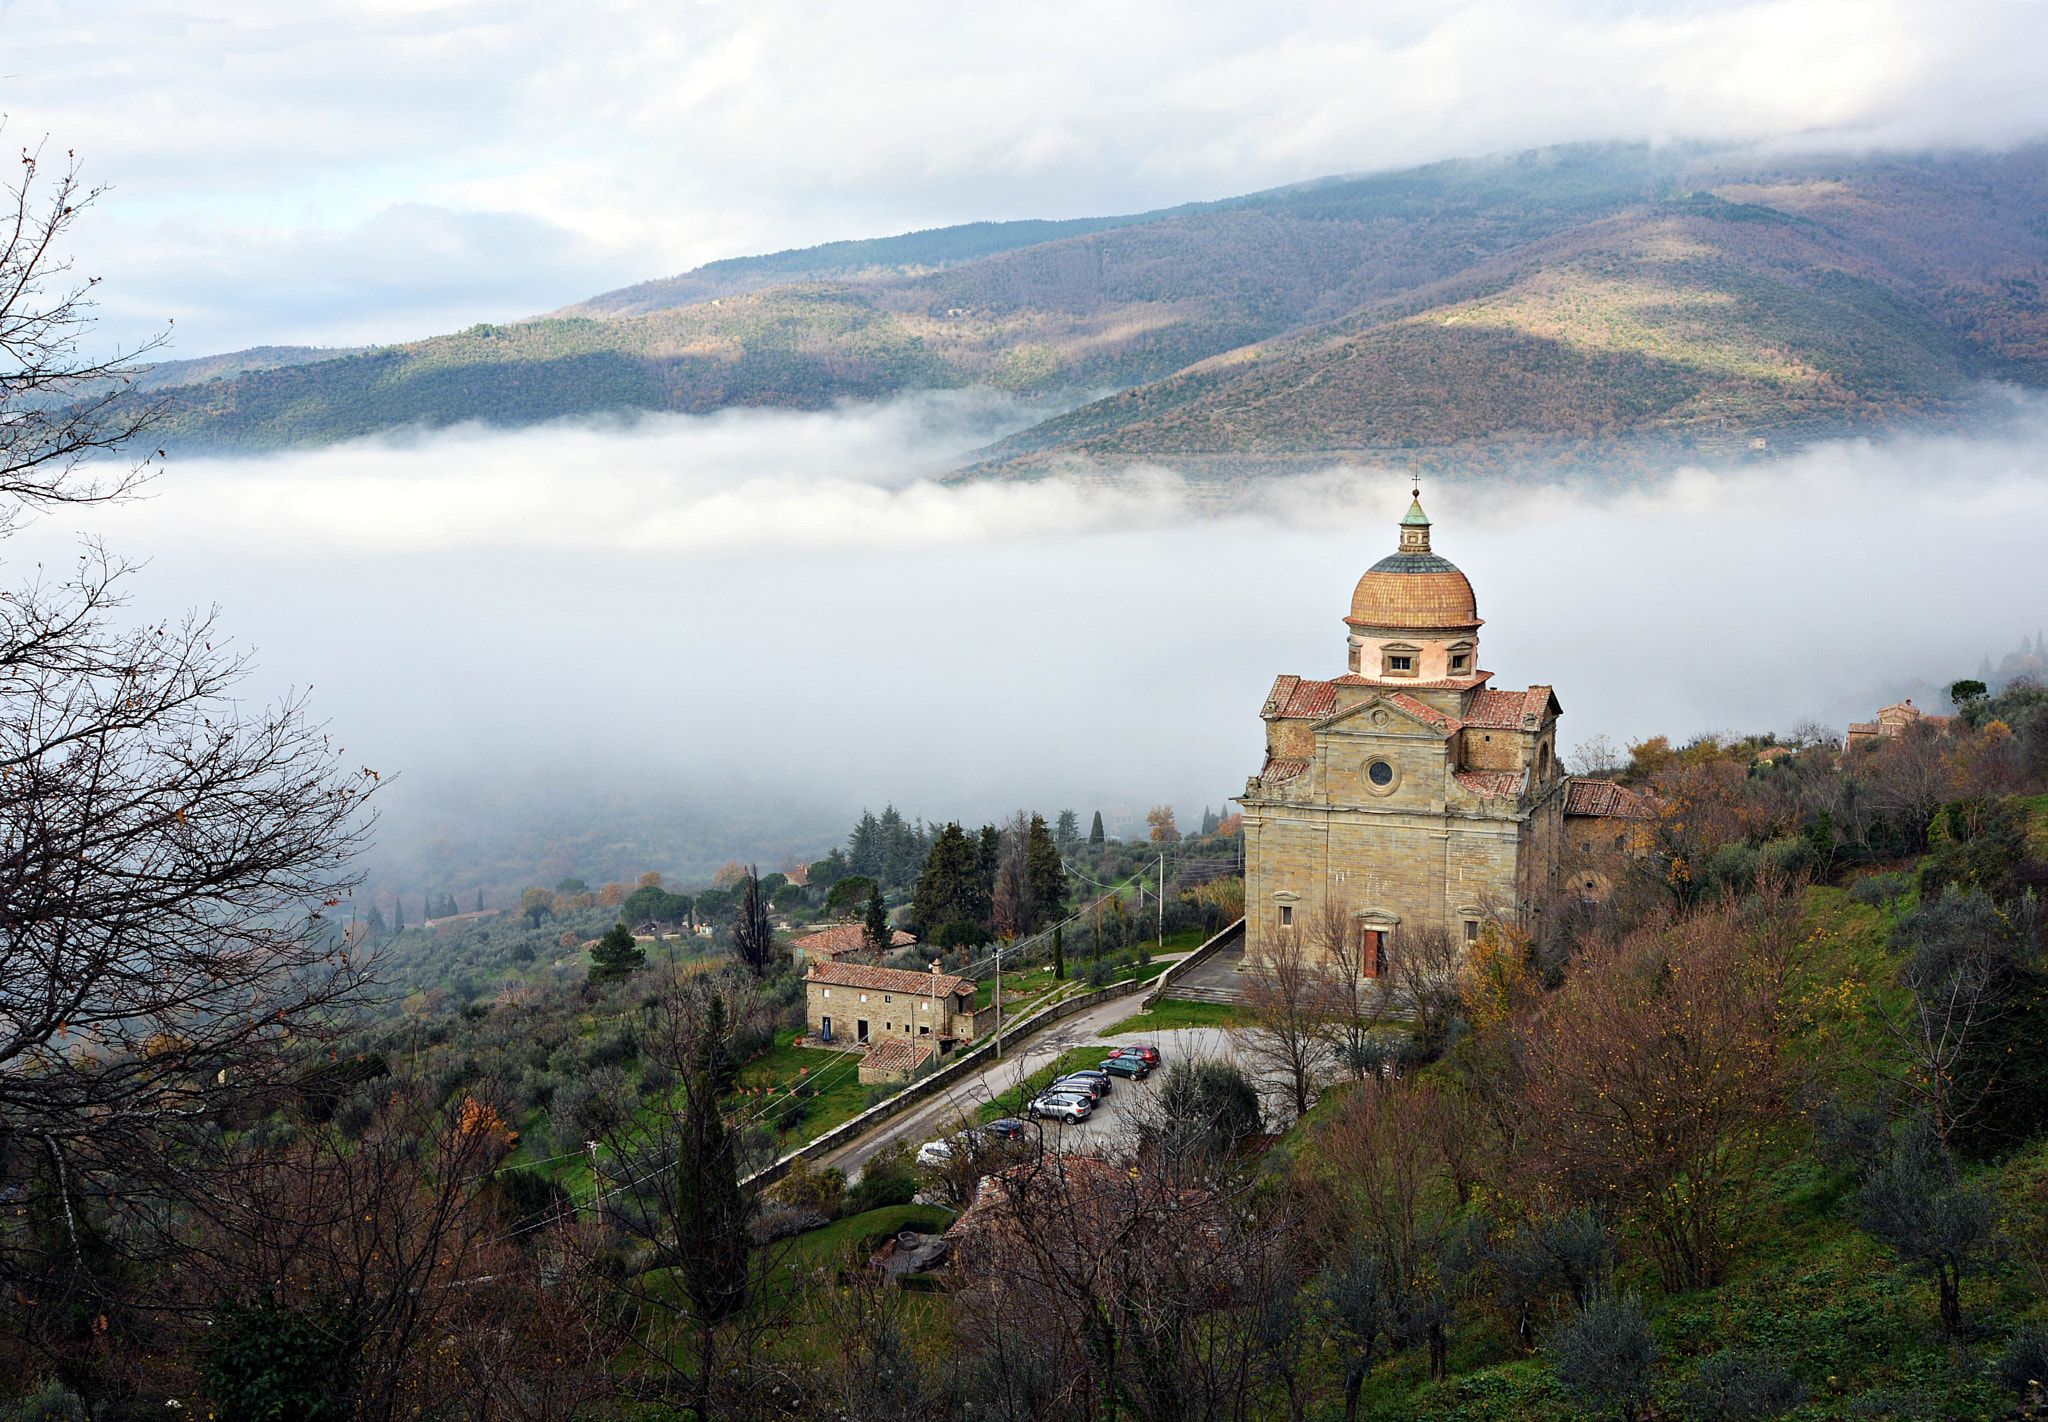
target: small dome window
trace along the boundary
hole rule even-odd
[[[1394,770],[1390,763],[1384,760],[1375,760],[1368,765],[1367,774],[1370,781],[1376,786],[1385,787],[1390,785],[1394,778]]]

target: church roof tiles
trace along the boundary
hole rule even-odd
[[[1280,719],[1319,719],[1335,708],[1336,700],[1335,684],[1328,681],[1306,680],[1296,676],[1283,675],[1277,678],[1264,710],[1265,717]]]
[[[1415,698],[1400,692],[1384,693],[1382,699],[1437,730],[1448,733],[1457,729],[1464,723]]]
[[[1628,818],[1650,818],[1652,813],[1646,800],[1617,783],[1607,781],[1574,779],[1568,788],[1564,811],[1565,815]]]
[[[1552,689],[1546,686],[1533,686],[1522,692],[1493,689],[1482,690],[1475,694],[1465,709],[1464,720],[1465,725],[1487,729],[1522,729],[1526,718],[1534,717],[1534,724],[1540,725],[1546,712]]]
[[[1310,759],[1290,758],[1269,758],[1261,772],[1261,779],[1268,784],[1279,784],[1296,778],[1308,770],[1312,763]]]
[[[1454,779],[1468,793],[1485,798],[1511,798],[1519,795],[1524,777],[1524,771],[1468,771],[1454,773]]]

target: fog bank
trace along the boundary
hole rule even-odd
[[[758,855],[813,850],[862,805],[978,820],[1015,806],[1216,805],[1260,766],[1259,707],[1275,673],[1341,674],[1350,587],[1391,548],[1408,487],[1401,470],[1323,470],[1218,511],[1162,467],[1109,482],[939,486],[925,477],[1032,413],[986,397],[937,396],[822,414],[740,413],[498,433],[470,430],[252,460],[176,460],[141,503],[44,519],[13,543],[15,563],[65,558],[81,523],[148,565],[135,584],[140,614],[218,601],[225,625],[260,651],[259,695],[306,683],[353,759],[405,774],[387,826],[393,847],[430,835],[498,834],[541,801],[734,820]],[[1482,660],[1502,685],[1553,684],[1566,713],[1561,742],[1862,719],[1882,700],[1966,674],[2048,622],[2048,419],[2035,412],[1997,436],[1843,443],[1735,471],[1678,468],[1629,485],[1548,482],[1425,486],[1437,549],[1468,572],[1485,619]]]

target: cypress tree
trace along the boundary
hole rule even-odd
[[[1043,817],[1034,813],[1030,819],[1025,848],[1025,868],[1030,900],[1030,921],[1024,931],[1034,931],[1044,923],[1061,917],[1067,890],[1067,877],[1059,851]]]
[[[716,1091],[709,1077],[699,1072],[691,1082],[677,1161],[676,1247],[680,1279],[698,1320],[712,1325],[738,1314],[746,1306],[748,1241],[745,1203],[738,1185],[735,1147],[718,1108]]]
[[[1103,846],[1106,841],[1104,827],[1101,813],[1098,809],[1094,814],[1091,828],[1088,838],[1089,846],[1098,848]]]
[[[393,930],[394,934],[402,933],[406,927],[403,915],[402,896],[394,894],[394,925]]]
[[[891,945],[892,936],[880,887],[871,885],[867,904],[863,938],[869,950],[879,954],[886,953]]]
[[[589,975],[591,982],[598,983],[622,979],[645,965],[645,953],[638,946],[624,921],[614,925],[591,949],[592,963]]]
[[[732,929],[732,945],[734,953],[756,978],[764,978],[774,965],[776,954],[772,925],[756,868],[750,865],[748,872],[738,885],[739,895],[735,905]]]
[[[481,912],[484,910],[484,898],[482,890],[479,888],[476,893],[475,912]]]

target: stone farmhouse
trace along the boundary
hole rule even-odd
[[[1908,697],[1902,702],[1880,708],[1875,722],[1848,724],[1845,736],[1845,745],[1852,745],[1862,742],[1904,737],[1913,726],[1924,726],[1937,733],[1947,732],[1951,718],[1929,715],[1914,706]]]
[[[958,975],[884,968],[842,961],[814,961],[805,979],[809,1036],[820,1043],[856,1049],[890,1039],[932,1041],[942,1052],[977,1036],[976,983]]]
[[[1361,973],[1373,977],[1410,936],[1427,932],[1475,941],[1487,920],[1526,924],[1558,892],[1598,897],[1612,881],[1607,855],[1627,853],[1627,823],[1652,815],[1647,802],[1612,783],[1568,777],[1556,752],[1561,705],[1549,685],[1496,689],[1481,664],[1481,620],[1467,575],[1431,547],[1431,526],[1418,493],[1399,525],[1397,548],[1361,576],[1345,619],[1347,671],[1329,680],[1280,675],[1263,705],[1266,758],[1241,795],[1246,839],[1247,954],[1263,957],[1289,938],[1314,951],[1333,916],[1355,936]],[[1587,870],[1566,883],[1567,860]]]

